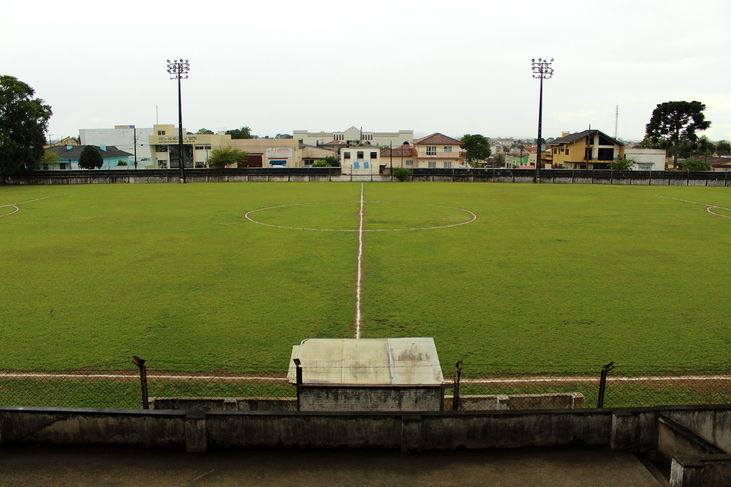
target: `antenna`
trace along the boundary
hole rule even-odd
[[[156,125],[157,124],[159,124],[159,115],[158,106],[156,103],[155,108]]]
[[[616,105],[615,114],[615,121],[614,138],[617,139],[618,133],[618,125],[619,109],[619,105]]]

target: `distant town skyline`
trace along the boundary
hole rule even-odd
[[[102,3],[36,1],[31,12],[27,2],[12,0],[3,5],[4,27],[0,32],[2,72],[28,82],[53,109],[49,130],[54,138],[78,134],[79,130],[129,124],[150,128],[156,122],[156,105],[160,123],[177,123],[177,94],[165,70],[166,58],[184,57],[191,60],[190,79],[183,81],[183,125],[193,131],[203,127],[216,131],[249,126],[255,134],[272,136],[301,129],[337,131],[355,125],[375,131],[413,130],[416,136],[438,131],[453,136],[476,132],[491,137],[535,138],[538,87],[530,72],[531,57],[555,57],[556,74],[544,87],[544,133],[546,138],[594,127],[614,136],[615,107],[619,105],[618,138],[640,140],[655,105],[668,100],[697,100],[706,104],[711,128],[701,134],[714,140],[731,139],[731,96],[727,87],[731,67],[724,62],[731,39],[731,4],[722,0],[699,0],[692,5],[674,0],[637,2],[623,0],[605,3],[560,1],[544,4],[522,1],[505,4],[454,2],[448,7],[434,1],[371,2],[366,5],[323,1],[300,3],[222,3],[206,15],[195,15],[171,2],[128,2],[124,9],[110,9]]]

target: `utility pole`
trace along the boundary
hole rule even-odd
[[[185,182],[184,161],[183,131],[182,116],[181,80],[190,78],[188,74],[190,69],[189,59],[176,59],[172,61],[167,59],[167,71],[170,76],[170,79],[176,79],[178,87],[178,107],[179,111],[178,144],[179,157],[180,179],[181,184]]]
[[[134,160],[134,169],[136,170],[138,169],[137,148],[136,125],[132,125],[133,133],[133,142],[134,148],[133,146]]]
[[[391,140],[389,145],[390,151],[389,150],[390,155],[390,176],[392,182],[393,180],[393,145]]]
[[[618,123],[619,109],[619,105],[616,105],[615,112],[615,119],[614,136],[615,140],[617,139],[618,135]]]
[[[534,182],[538,183],[540,179],[540,175],[542,148],[542,112],[543,90],[543,80],[551,78],[554,71],[551,65],[554,61],[554,58],[548,59],[538,58],[538,60],[534,59],[531,60],[532,68],[532,74],[533,78],[539,79],[539,102],[538,123],[537,144],[536,165],[535,169]]]

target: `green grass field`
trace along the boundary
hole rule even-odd
[[[445,370],[464,358],[466,375],[502,370],[525,372],[593,370],[610,360],[629,365],[667,365],[679,369],[710,366],[731,370],[731,210],[715,209],[720,216],[709,214],[703,205],[668,199],[674,198],[731,208],[731,188],[449,183],[365,184],[367,230],[451,225],[470,219],[464,208],[479,216],[473,223],[446,229],[365,233],[362,336],[434,336]],[[0,206],[0,370],[130,370],[132,354],[148,358],[151,368],[177,371],[285,371],[292,344],[309,337],[353,337],[357,232],[296,230],[254,224],[241,218],[245,211],[271,206],[290,205],[253,214],[258,221],[272,225],[340,230],[357,229],[360,184],[340,183],[221,184],[0,187],[0,205],[16,203],[20,211]]]

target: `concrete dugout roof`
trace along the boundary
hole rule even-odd
[[[303,385],[317,385],[390,386],[403,385],[442,386],[444,379],[433,338],[418,337],[414,338],[346,339],[308,339],[293,347],[288,372],[289,383],[296,383],[296,369],[292,359],[299,358],[303,371]]]

